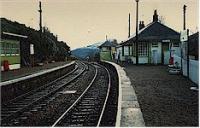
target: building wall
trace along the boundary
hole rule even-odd
[[[175,46],[175,42],[170,42],[169,45],[169,50],[165,51],[164,54],[164,64],[167,64],[165,65],[169,64],[170,54],[170,52],[171,51],[171,55],[173,57],[176,53],[176,55],[181,56],[180,46],[180,42],[179,44],[178,42],[179,45],[177,46]],[[170,48],[171,45],[171,50],[170,51]]]
[[[109,47],[102,47],[100,53],[100,58],[101,60],[105,60],[110,61],[111,59],[111,49],[110,51]]]
[[[120,54],[120,61],[124,61],[125,60],[123,56],[122,58],[122,46],[121,46],[117,48],[117,52],[116,56],[117,56],[116,58],[118,59],[118,54],[119,56]]]
[[[147,64],[148,62],[148,57],[139,57],[139,64]]]
[[[199,81],[199,61],[190,59],[189,62],[189,77],[192,81],[198,85]],[[183,75],[186,76],[187,76],[187,60],[182,58],[182,65]],[[181,57],[180,57],[175,54],[174,57],[174,63],[178,63],[178,66],[181,67]]]
[[[124,56],[129,56],[129,46],[124,46]]]
[[[101,51],[100,54],[100,59],[102,60],[111,61],[112,60],[111,53],[110,51]]]
[[[127,59],[131,59],[132,55],[132,46],[124,46],[124,50],[122,50],[123,48],[121,47],[123,46],[117,48],[117,55],[116,53],[117,57],[120,51],[120,61],[125,61]],[[121,52],[125,51],[124,52],[124,53]]]
[[[181,51],[180,46],[181,44],[179,42],[179,47],[176,47],[173,42],[172,47],[172,51],[173,49],[172,53],[172,57],[175,53],[177,56],[181,56]]]
[[[146,56],[139,56],[139,63],[142,64],[148,63],[155,64],[161,64],[162,62],[162,52],[165,52],[163,53],[164,55],[164,64],[169,64],[170,54],[170,46],[172,46],[171,48],[172,52],[171,55],[173,56],[174,54],[179,55],[180,55],[180,42],[178,47],[173,45],[173,42],[169,43],[167,43],[168,49],[165,50],[167,51],[162,51],[162,47],[163,43],[161,42],[147,42],[149,47],[150,48],[146,48],[150,51],[148,51],[148,55]],[[118,47],[117,50],[117,55],[119,54],[119,50],[121,54],[120,55],[120,60],[125,62],[126,58],[130,58],[132,61],[134,65],[136,62],[136,57],[132,56],[132,46],[124,46],[124,56],[122,56],[122,47]],[[131,53],[130,55],[128,54]],[[166,45],[166,42],[165,43]],[[158,45],[155,45],[156,44]]]

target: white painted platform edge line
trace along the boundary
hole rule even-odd
[[[116,120],[115,127],[120,127],[121,121],[121,108],[122,104],[121,106],[122,101],[121,103],[122,99],[122,95],[121,82],[121,77],[119,71],[120,70],[118,65],[114,63],[107,61],[103,61],[112,65],[116,68],[117,72],[119,85],[118,86],[119,90],[118,101],[118,107]]]
[[[17,82],[31,78],[41,75],[43,75],[43,74],[51,72],[57,70],[64,68],[71,65],[75,63],[75,61],[73,61],[65,65],[57,67],[50,69],[45,70],[37,73],[25,76],[20,78],[15,78],[17,79],[10,80],[3,82],[0,83],[0,86],[3,86]]]
[[[119,79],[119,90],[118,105],[117,118],[116,123],[116,127],[122,127],[120,126],[121,124],[121,110],[122,96],[122,91],[121,86],[122,88],[121,83],[122,85],[121,81],[121,77],[119,71],[120,70],[125,73],[126,77],[129,79],[130,83],[130,87],[132,87],[134,92],[135,92],[134,88],[131,86],[131,82],[130,79],[126,74],[126,73],[123,68],[118,65],[117,64],[112,62],[104,61],[105,62],[109,63],[114,66],[117,70],[118,75]],[[140,111],[142,119],[142,124],[144,124],[144,126],[143,125],[141,126],[135,126],[138,127],[143,127],[145,126],[144,117],[143,119],[143,114],[142,114],[140,106],[139,107],[138,109],[140,110]],[[138,103],[137,97],[136,95],[136,100]],[[139,103],[137,104],[139,105]]]
[[[118,87],[119,89],[118,103],[118,108],[116,122],[115,126],[118,127],[120,127],[121,123],[121,108],[122,104],[121,106],[122,101],[121,103],[122,99],[122,92],[121,83],[121,79],[118,67],[115,65],[114,65],[117,71],[118,77],[119,81],[118,79],[119,83]]]

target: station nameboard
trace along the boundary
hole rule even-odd
[[[30,44],[30,54],[33,55],[34,53],[34,44]]]
[[[169,42],[170,42],[170,40],[162,40],[162,42],[166,42],[164,43]]]
[[[180,41],[183,42],[188,40],[188,30],[183,30],[182,32],[181,30]]]

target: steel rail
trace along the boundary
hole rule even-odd
[[[96,67],[95,68],[95,74],[92,80],[88,86],[84,91],[77,99],[63,114],[56,120],[52,126],[53,127],[55,127],[63,118],[76,104],[83,96],[88,90],[92,85],[97,77],[97,75],[98,71]]]
[[[107,68],[101,65],[100,66],[102,67],[106,70],[109,78],[108,85],[107,93],[106,98],[104,102],[104,104],[99,118],[98,122],[97,127],[99,127],[104,113],[107,102],[110,92],[111,84],[111,76]]]
[[[1,120],[1,125],[2,123],[3,122],[9,120],[11,118],[16,116],[16,114],[18,114],[24,111],[25,110],[26,110],[33,105],[42,100],[55,93],[65,86],[66,85],[70,83],[80,76],[86,69],[85,66],[82,72],[81,72],[73,78],[66,83],[62,84],[61,87],[58,88],[52,91],[44,96],[43,96],[35,101],[32,102],[27,105],[26,105],[22,108],[21,108],[15,112],[10,114],[9,116]],[[83,64],[86,66],[87,65],[81,62]]]
[[[64,79],[62,78],[66,77],[74,72],[79,68],[76,66],[75,69],[74,69],[70,72],[65,75],[58,78],[52,81],[51,82],[37,88],[33,90],[19,96],[15,97],[15,98],[10,100],[2,105],[5,105],[10,104],[12,102],[16,100],[20,100],[19,99],[24,97],[27,96],[31,95],[31,94],[40,90],[41,89],[43,89],[48,86],[58,81],[59,80]]]

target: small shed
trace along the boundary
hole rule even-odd
[[[110,41],[112,40],[108,40],[106,41],[102,44],[99,46],[100,52],[100,58],[101,60],[105,60],[109,61],[114,60],[116,55],[116,51],[117,41],[116,40]]]
[[[22,66],[23,66],[30,62],[29,58],[30,50],[29,43],[28,45],[27,39],[28,37],[26,36],[13,33],[6,32],[2,32],[1,35],[1,39],[0,43],[1,47],[1,71],[9,70],[18,69]]]

